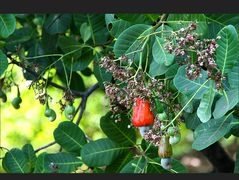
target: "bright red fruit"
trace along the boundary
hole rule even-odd
[[[133,108],[133,113],[132,124],[137,127],[146,126],[152,125],[154,121],[154,115],[152,111],[150,109],[150,105],[149,101],[143,99],[137,98],[136,99],[136,104]]]

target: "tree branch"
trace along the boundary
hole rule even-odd
[[[213,172],[220,172],[231,173],[234,171],[234,167],[235,163],[229,156],[221,146],[219,142],[216,142],[207,148],[201,151],[202,154],[207,157],[209,161],[210,161],[214,168]]]
[[[80,113],[75,124],[78,125],[79,125],[80,121],[81,120],[86,107],[87,98],[97,89],[99,88],[99,84],[97,83],[95,84],[89,88],[84,92],[82,94],[82,100],[80,104],[76,110],[76,114],[75,112],[74,117],[76,116],[79,110],[80,110]],[[57,143],[54,141],[35,150],[35,154],[36,153],[41,150],[45,149]],[[91,139],[86,135],[85,134],[86,139],[90,141]]]
[[[24,64],[22,64],[22,63],[12,59],[11,57],[8,58],[11,58],[11,64],[14,64],[20,67],[25,70],[36,78],[40,77],[39,76],[36,72],[24,66]],[[66,87],[62,86],[50,81],[48,81],[48,84],[56,88],[60,89],[64,91],[68,90],[67,89]],[[84,92],[77,91],[75,90],[71,90],[71,91],[74,95],[78,97],[82,97],[84,93]],[[42,77],[43,80],[46,81],[47,81],[46,79]]]

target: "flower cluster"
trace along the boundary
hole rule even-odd
[[[156,117],[155,116],[155,120],[152,128],[145,132],[144,137],[145,140],[155,145],[155,146],[159,146],[160,140],[164,133],[165,132],[161,130],[163,126],[163,123]]]
[[[220,70],[218,70],[217,65],[215,59],[216,50],[218,47],[216,40],[220,39],[220,36],[215,39],[200,39],[198,33],[194,31],[197,29],[197,24],[193,23],[186,28],[182,28],[174,33],[174,36],[169,38],[165,46],[166,50],[170,53],[174,53],[176,57],[179,57],[178,64],[182,65],[186,64],[186,75],[189,80],[194,80],[201,76],[201,70],[207,70],[208,78],[214,79],[216,83],[216,88],[219,89],[221,88],[221,80],[224,78],[220,76]]]
[[[148,99],[152,105],[151,100],[153,96],[163,97],[161,91],[163,88],[163,83],[158,80],[153,78],[149,78],[146,83],[145,79],[145,75],[141,69],[136,72],[129,66],[120,66],[117,62],[112,59],[108,57],[103,57],[99,65],[104,68],[109,72],[111,72],[113,77],[116,82],[115,83],[107,82],[104,83],[105,91],[110,100],[110,108],[112,112],[117,113],[121,112],[125,110],[129,110],[133,105],[135,98]],[[122,56],[123,62],[130,64],[130,62],[126,56]]]

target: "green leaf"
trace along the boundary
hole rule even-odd
[[[8,66],[8,62],[7,57],[0,49],[0,76],[2,76],[7,68]]]
[[[60,123],[56,129],[54,131],[54,136],[55,140],[59,145],[67,151],[70,152],[80,155],[81,149],[83,146],[83,145],[87,143],[84,133],[77,125],[71,122],[67,121]]]
[[[215,94],[215,92],[214,92],[212,87],[210,87],[210,88],[203,96],[200,102],[200,104],[197,110],[197,116],[199,117],[200,121],[204,123],[208,121],[209,119],[210,121],[211,115],[212,117],[211,111],[214,98]]]
[[[182,165],[178,160],[174,159],[172,159],[172,169],[168,170],[163,169],[161,165],[160,164],[160,160],[161,160],[158,156],[157,158],[151,159],[148,164],[147,171],[147,173],[176,173],[174,172],[180,173],[184,173],[188,172],[188,171],[185,166]]]
[[[227,116],[225,116],[221,118],[217,119],[210,119],[208,122],[200,124],[195,130],[195,139],[192,145],[192,148],[198,151],[202,150],[221,139],[222,137],[230,131],[231,127],[231,121],[233,121],[233,116],[231,115]]]
[[[159,157],[158,156],[158,147],[157,147],[151,143],[150,143],[144,139],[142,139],[141,144],[141,146],[143,150],[145,153],[145,155],[151,158]]]
[[[198,117],[196,113],[191,113],[193,114],[189,113],[185,113],[184,115],[186,126],[188,129],[194,130],[202,123]]]
[[[140,157],[138,157],[134,159],[129,162],[121,169],[120,173],[141,173],[143,172],[145,167],[147,164],[147,163],[146,159],[142,156]]]
[[[0,37],[5,38],[6,38],[12,34],[15,30],[16,26],[16,20],[14,15],[12,14],[0,14]]]
[[[30,144],[25,144],[22,148],[22,150],[25,155],[30,167],[31,167],[32,171],[34,169],[36,160],[37,158],[32,145]]]
[[[173,63],[174,59],[174,55],[167,52],[164,47],[164,39],[157,36],[155,36],[155,41],[153,45],[152,52],[154,60],[155,61],[159,64],[164,64],[165,66],[169,66]]]
[[[180,103],[183,108],[190,99],[190,97],[183,94],[180,94],[178,98],[179,99],[179,103]],[[185,107],[184,111],[188,113],[192,113],[193,111],[193,102],[192,101]]]
[[[206,18],[204,14],[170,14],[167,19],[168,23],[168,25],[174,29],[175,30],[179,30],[179,29],[188,27],[192,22],[196,22],[197,26],[196,32],[200,35],[205,35],[203,34],[207,33],[208,27],[206,20]]]
[[[30,167],[27,159],[23,151],[17,148],[14,148],[12,149],[6,153],[2,161],[2,165],[5,171],[9,173],[30,173]]]
[[[186,76],[186,68],[185,70],[186,65],[184,65],[179,68],[176,75],[173,80],[173,82],[175,86],[178,90],[180,92],[185,95],[190,96],[194,94],[201,86],[206,80],[207,79],[207,75],[206,71],[203,70],[201,71],[202,77],[199,77],[195,80],[189,80]],[[210,80],[201,88],[197,94],[196,93],[195,99],[201,99],[204,93],[206,93],[209,89],[209,84],[211,80]],[[215,88],[214,91],[216,91]]]
[[[230,24],[235,26],[236,25],[238,24],[239,20],[239,15],[237,14],[220,14],[216,13],[218,14],[205,14],[206,18],[207,18],[208,22],[213,22],[218,24],[222,26],[223,28],[223,26],[230,25]]]
[[[142,39],[137,39],[141,36],[144,36],[148,34],[149,34],[152,29],[151,26],[143,24],[137,24],[128,28],[121,33],[117,39],[117,40],[114,45],[114,52],[116,57],[119,57],[124,54],[138,50],[142,44]],[[128,57],[133,57],[133,55],[132,55]]]
[[[7,39],[7,45],[16,45],[20,43],[23,43],[29,41],[32,37],[33,39],[34,32],[32,28],[28,27],[21,27],[23,28],[16,29],[13,34],[10,35]]]
[[[160,64],[158,63],[154,60],[153,60],[150,65],[149,71],[149,75],[153,77],[159,76],[164,74],[168,71],[169,67],[165,66],[164,64]]]
[[[221,69],[223,75],[224,74],[228,73],[231,70],[238,59],[239,44],[238,35],[236,30],[234,26],[230,25],[229,25],[220,30],[220,31],[218,34],[219,37],[221,37],[218,41],[217,39],[217,43],[219,46],[216,50],[216,62],[219,68]]]
[[[117,16],[121,19],[127,21],[138,24],[149,24],[149,25],[153,23],[153,20],[146,15],[144,14],[136,14],[138,13],[130,14],[125,13],[123,14],[116,14],[116,16]]]
[[[87,23],[83,23],[80,28],[80,33],[82,38],[84,42],[84,43],[88,41],[90,39],[91,35],[91,30],[90,26],[87,25]]]
[[[107,166],[105,170],[106,173],[119,173],[120,171],[125,165],[126,164],[131,160],[132,160],[133,156],[134,156],[132,152],[130,151],[128,152],[127,152],[121,155],[116,159],[114,161],[111,165]]]
[[[61,152],[59,153],[51,154],[43,153],[39,155],[36,162],[36,166],[34,172],[35,173],[71,173],[77,169],[77,167],[81,166],[83,164],[82,161],[71,154],[65,152]]]
[[[68,57],[70,56],[71,58],[73,55],[74,59],[74,61],[81,56],[81,48],[80,43],[76,41],[73,37],[60,36],[58,39],[57,44],[61,49],[64,53],[74,52],[74,53],[70,54]],[[75,52],[73,51],[77,51]]]
[[[180,66],[176,63],[170,66],[165,74],[165,77],[168,78],[173,78],[177,73],[177,71],[179,67]]]
[[[117,144],[111,140],[107,138],[102,138],[104,139],[99,139],[95,141],[92,141],[87,144],[84,145],[81,151],[81,156],[84,163],[89,166],[98,167],[110,165],[117,157],[127,149],[129,149],[129,147],[123,147]]]
[[[228,81],[230,85],[231,89],[239,89],[239,63],[237,63],[228,73]]]
[[[47,32],[52,35],[55,34],[62,33],[66,32],[70,25],[72,19],[72,15],[70,14],[50,14],[47,18],[44,24],[44,27]]]
[[[128,128],[128,124],[129,126],[131,123],[130,119],[126,116],[128,115],[120,114],[117,117],[112,114],[114,113],[108,112],[106,115],[101,117],[100,122],[100,126],[103,131],[108,137],[109,138],[117,143],[125,145],[131,145],[131,146],[135,145],[136,139],[136,133],[134,128]],[[118,122],[115,122],[115,120],[119,120],[117,119],[122,119]]]
[[[238,175],[239,171],[239,150],[237,150],[236,156],[236,160],[234,169],[234,173],[237,173]]]
[[[105,26],[105,15],[103,14],[74,14],[73,16],[75,25],[79,32],[80,32],[81,26],[83,23],[87,23],[89,25],[91,34],[92,41],[93,45],[100,44],[102,44],[108,40],[109,34],[107,29]]]
[[[213,112],[213,117],[216,119],[221,118],[223,116],[236,105],[239,101],[239,89],[233,89],[235,90],[225,91],[226,95],[224,94],[216,103],[215,108]]]
[[[111,35],[117,38],[123,31],[133,25],[133,23],[131,22],[120,19],[115,19],[114,15],[112,14],[107,14],[105,15],[106,23],[107,27]]]
[[[70,84],[70,88],[71,90],[82,91],[82,92],[85,91],[86,88],[83,80],[80,74],[76,72],[72,72],[72,75]],[[66,80],[65,75],[63,71],[63,70],[57,72],[59,78],[63,83],[66,87]],[[70,76],[70,72],[68,72],[68,79]]]
[[[110,82],[112,78],[112,74],[106,71],[106,69],[100,67],[99,64],[100,58],[98,54],[96,54],[95,59],[93,66],[93,71],[95,76],[98,81],[101,88],[104,89],[104,85],[103,82]]]

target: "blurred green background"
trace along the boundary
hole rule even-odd
[[[54,141],[53,134],[54,129],[58,126],[59,123],[66,120],[64,116],[60,111],[60,106],[57,102],[62,98],[62,91],[52,87],[48,90],[53,99],[50,105],[57,113],[57,118],[54,122],[50,122],[44,115],[45,107],[38,102],[35,98],[33,89],[28,89],[29,82],[24,80],[22,72],[20,68],[14,66],[14,78],[16,78],[16,82],[21,83],[19,87],[23,101],[19,110],[12,108],[11,101],[17,94],[17,90],[15,87],[10,90],[12,91],[7,93],[8,100],[5,104],[1,102],[0,118],[1,122],[0,134],[1,139],[0,146],[10,149],[15,147],[20,148],[27,143],[31,143],[35,149]],[[99,124],[100,119],[109,109],[108,100],[103,90],[99,89],[89,96],[84,114],[80,124],[80,126],[87,135],[94,140],[107,136],[101,131]],[[186,129],[184,124],[181,125],[182,138],[181,142],[173,147],[174,155],[175,158],[179,158],[183,164],[189,167],[191,166],[195,168],[190,170],[193,172],[197,171],[195,169],[207,172],[210,168],[209,163],[205,164],[200,161],[206,161],[202,156],[195,154],[196,152],[191,150],[191,144],[193,140],[193,135],[191,131]],[[88,77],[82,75],[86,87],[88,88],[97,82],[95,77],[93,74]],[[235,137],[230,137],[228,140],[222,140],[223,147],[227,147],[235,141]],[[40,153],[45,151],[53,153],[61,148],[57,145],[55,145],[41,151]],[[74,104],[76,108],[79,104],[81,99],[76,99]],[[55,83],[61,84],[60,80],[54,79]],[[0,172],[5,172],[0,165]],[[1,151],[1,157],[3,157],[5,152]]]

